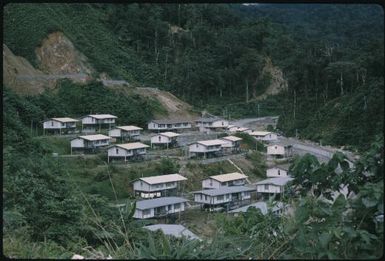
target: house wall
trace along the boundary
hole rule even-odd
[[[202,152],[207,152],[207,151],[206,147],[200,144],[196,143],[189,145],[189,151],[192,152],[199,152],[204,153]]]
[[[282,190],[280,186],[275,185],[271,184],[267,184],[267,188],[266,189],[264,184],[261,185],[257,185],[256,188],[257,186],[257,192],[260,193],[281,193],[281,189]]]
[[[132,150],[126,150],[117,146],[115,146],[108,149],[108,156],[111,157],[123,157],[132,156]]]
[[[77,126],[76,125],[75,123],[71,124],[67,123],[62,123],[58,121],[50,120],[44,122],[43,127],[45,129],[65,129],[68,125],[68,128],[73,128]],[[73,127],[72,126],[70,125],[73,125]]]
[[[85,143],[86,147],[97,147],[108,146],[109,144],[109,139],[104,139],[106,140],[100,140],[90,141],[86,141]]]
[[[108,132],[109,133],[108,136],[113,137],[121,137],[121,129],[115,128],[117,129],[113,129]]]
[[[82,119],[82,124],[96,124],[96,119],[92,117],[88,116],[87,116],[83,118]]]
[[[151,137],[151,143],[156,144],[164,144],[172,142],[170,141],[172,140],[168,137],[161,135],[158,135]]]
[[[207,188],[211,188],[216,189],[214,188],[219,188],[221,187],[221,183],[216,180],[209,178],[202,181],[202,187],[203,189]]]
[[[285,150],[284,146],[276,145],[271,145],[267,147],[267,154],[270,155],[285,155]]]
[[[154,184],[151,185],[143,181],[139,180],[134,182],[134,190],[137,191],[142,191],[151,192],[163,190],[174,189],[177,187],[177,182],[170,182],[166,183]]]
[[[153,207],[151,210],[150,208],[150,213],[145,215],[144,214],[142,210],[136,209],[134,214],[134,218],[144,219],[149,218],[151,218],[155,216],[155,211]],[[165,205],[166,209],[168,209],[168,206],[171,206],[171,209],[167,211],[167,214],[170,214],[182,212],[184,211],[186,207],[185,204],[187,203],[183,202],[185,203],[179,203],[180,205],[181,206],[177,209],[175,209],[175,205],[177,204]]]
[[[148,129],[151,130],[164,130],[181,129],[186,129],[191,128],[191,123],[182,123],[164,124],[158,124],[153,122],[149,122],[148,125]]]
[[[283,170],[279,168],[274,167],[274,168],[267,169],[266,174],[267,177],[287,177],[288,175],[287,176],[287,171],[285,170]]]
[[[267,141],[271,141],[276,140],[278,139],[277,134],[273,133],[271,133],[267,135],[262,138],[262,140]]]
[[[71,148],[84,148],[84,141],[85,140],[78,138],[71,140]]]
[[[213,205],[226,203],[231,202],[234,200],[232,196],[232,193],[214,196],[210,196],[199,193],[195,193],[197,194],[194,194],[194,201],[198,203],[211,204]],[[251,197],[251,193],[249,192],[240,192],[238,198],[239,200],[243,200],[250,199]]]
[[[212,127],[215,128],[227,128],[227,127],[229,124],[227,120],[217,120],[219,121],[215,121],[212,123]]]

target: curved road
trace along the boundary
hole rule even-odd
[[[300,140],[292,137],[288,138],[283,136],[278,136],[278,142],[286,144],[292,144],[294,153],[299,155],[303,155],[307,153],[311,154],[317,157],[320,161],[324,162],[330,160],[335,152],[339,151],[343,153],[348,159],[350,163],[354,162],[358,157],[351,152],[343,150],[329,146],[321,146],[318,144],[310,141],[304,140]],[[242,119],[231,122],[231,124],[238,126],[243,127],[253,128],[253,124],[255,126],[259,124],[269,124],[276,123],[278,119],[278,116],[271,116],[273,117],[250,118]]]

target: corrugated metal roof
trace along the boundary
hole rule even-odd
[[[213,122],[221,120],[223,120],[222,118],[216,117],[210,117],[206,118],[199,118],[196,120],[194,121],[199,122]]]
[[[138,142],[134,142],[132,143],[118,144],[114,145],[122,148],[128,150],[144,148],[150,147],[148,145]]]
[[[178,119],[163,119],[161,120],[154,120],[150,121],[158,124],[168,124],[183,123],[189,123],[189,121],[188,120]]]
[[[259,182],[256,182],[255,185],[271,184],[279,186],[283,186],[284,185],[290,181],[294,179],[293,178],[287,177],[279,177],[275,178],[271,178],[263,180]]]
[[[99,134],[95,134],[97,135],[91,135],[79,136],[79,138],[90,141],[103,140],[107,139],[111,139],[111,137],[105,135]]]
[[[97,119],[106,119],[113,118],[117,118],[116,116],[109,114],[88,114],[90,115],[86,115]]]
[[[243,174],[237,172],[225,174],[211,176],[208,178],[214,179],[220,182],[224,182],[236,180],[243,179],[247,178],[247,176]]]
[[[262,214],[264,215],[267,214],[267,204],[264,202],[258,202],[245,206],[229,211],[229,213],[233,213],[246,212],[249,207],[254,207],[260,209]]]
[[[228,143],[224,141],[219,139],[215,139],[213,140],[206,140],[202,141],[198,141],[196,142],[205,146],[209,146],[220,145]]]
[[[249,135],[254,136],[265,136],[272,133],[273,132],[259,131],[253,131],[249,133]]]
[[[141,200],[136,202],[136,209],[141,209],[139,210],[148,209],[174,204],[186,202],[188,202],[188,200],[184,198],[178,197],[162,197],[160,198],[144,200]]]
[[[245,212],[249,209],[247,208],[254,207],[260,209],[263,215],[267,214],[268,210],[268,206],[267,206],[266,202],[258,202],[251,204],[229,211],[229,213],[234,213]],[[271,211],[274,212],[283,208],[284,204],[281,202],[277,202],[271,207]]]
[[[65,123],[68,122],[77,122],[78,120],[72,118],[66,117],[62,117],[60,118],[51,118],[52,120]]]
[[[244,186],[226,186],[216,189],[210,189],[198,191],[192,192],[195,194],[202,194],[212,196],[223,195],[227,194],[234,193],[249,191],[254,191],[257,189]]]
[[[173,132],[162,132],[164,133],[160,133],[157,135],[165,136],[170,138],[180,136],[180,134]]]
[[[239,141],[243,139],[235,136],[233,136],[229,135],[231,136],[222,137],[221,139],[232,141]]]
[[[155,224],[157,225],[153,225],[142,227],[144,228],[153,231],[160,230],[166,235],[171,235],[179,238],[183,236],[184,236],[190,239],[194,239],[201,240],[201,239],[185,227],[181,225],[175,224]]]
[[[127,131],[142,130],[144,129],[141,128],[136,126],[130,125],[128,126],[118,126],[115,128],[121,129]]]
[[[188,179],[178,174],[169,174],[167,175],[163,175],[147,177],[140,178],[140,180],[141,180],[149,184],[156,184],[170,182],[187,180]]]
[[[289,170],[290,164],[284,164],[280,165],[272,166],[268,169],[277,168],[287,171]]]

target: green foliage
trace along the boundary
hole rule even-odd
[[[266,169],[265,158],[260,152],[256,151],[254,152],[253,152],[246,154],[246,159],[250,160],[254,168],[253,167],[253,172],[257,177],[264,178],[266,177]]]

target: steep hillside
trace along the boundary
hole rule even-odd
[[[3,85],[8,86],[14,89],[17,93],[25,95],[34,95],[42,93],[46,88],[52,88],[56,85],[54,80],[49,80],[46,74],[39,70],[34,68],[25,58],[19,56],[15,56],[9,48],[3,43]]]

